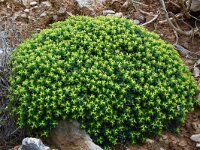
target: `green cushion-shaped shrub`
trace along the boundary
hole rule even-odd
[[[50,130],[55,127],[60,120],[78,120],[81,124],[81,128],[85,129],[95,142],[104,146],[113,145],[127,141],[134,142],[143,142],[147,137],[160,134],[162,130],[166,129],[171,130],[177,127],[184,119],[185,114],[193,108],[194,100],[194,96],[196,92],[196,84],[189,70],[180,58],[173,46],[164,42],[157,34],[148,31],[142,27],[134,25],[131,21],[124,18],[112,17],[105,17],[101,16],[96,18],[77,16],[70,18],[63,22],[54,23],[50,28],[42,31],[18,46],[13,52],[11,58],[11,64],[12,72],[10,78],[10,93],[11,105],[15,106],[14,111],[18,119],[18,125],[21,127],[28,127],[33,130],[40,131],[42,135],[47,136]]]

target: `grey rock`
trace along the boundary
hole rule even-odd
[[[52,4],[48,1],[43,1],[40,6],[43,8],[51,8],[52,6]]]
[[[200,134],[195,134],[191,136],[190,139],[195,142],[200,143]]]
[[[99,146],[92,142],[92,140],[89,135],[85,132],[85,130],[80,129],[80,124],[76,121],[71,122],[65,121],[60,121],[58,124],[58,126],[50,132],[50,136],[49,140],[59,149],[68,150],[103,150]]]
[[[53,15],[53,20],[56,21],[58,20],[58,16],[57,15]]]
[[[29,4],[29,0],[21,0],[22,4],[25,6],[27,6]]]
[[[16,12],[14,15],[14,19],[18,21],[24,22],[27,21],[28,18],[26,13],[22,11],[18,11],[20,12]]]
[[[97,3],[102,3],[106,1],[104,0],[97,0],[99,1],[95,0],[75,0],[80,8],[87,7],[95,6]]]
[[[58,11],[58,15],[64,15],[66,12],[66,7],[63,6],[62,5]]]
[[[78,3],[79,7],[83,8],[81,7],[86,7],[90,6],[95,2],[92,0],[74,0]]]
[[[140,23],[140,21],[136,19],[134,19],[133,22],[135,25],[139,25]]]
[[[114,15],[115,13],[115,11],[111,10],[104,10],[103,13],[104,16],[111,15],[109,14]]]
[[[200,11],[200,0],[192,0],[192,3],[190,9],[191,11],[196,12]],[[188,1],[187,4],[188,6]]]
[[[22,144],[19,149],[20,150],[50,150],[50,148],[44,145],[40,139],[32,138],[28,138],[28,137],[24,139],[23,138]]]
[[[40,15],[41,19],[42,17],[46,17],[48,15],[46,14],[48,13],[44,12]]]

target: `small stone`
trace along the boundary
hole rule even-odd
[[[50,148],[44,145],[42,141],[40,139],[32,138],[26,138],[24,139],[23,139],[21,147],[20,146],[19,150],[50,150]]]
[[[41,4],[41,7],[44,8],[44,7],[48,8],[52,7],[51,3],[47,1],[43,1]]]
[[[25,14],[21,14],[22,19],[23,18],[27,18],[27,15]]]
[[[188,144],[186,142],[182,140],[181,143],[180,141],[178,145],[182,147],[186,146]]]
[[[33,9],[38,9],[39,7],[38,6],[34,6]]]
[[[58,11],[58,15],[64,15],[66,12],[66,8],[63,6],[62,5]]]
[[[44,12],[39,16],[42,17],[46,17],[48,15],[46,14],[48,13]]]
[[[115,13],[115,11],[111,10],[104,10],[103,13],[104,16],[106,16],[110,14],[114,15]]]
[[[198,143],[197,142],[196,147],[200,148],[200,143]]]
[[[30,1],[30,6],[32,6],[32,7],[37,5],[37,2],[35,1],[31,2]]]
[[[121,12],[117,13],[113,15],[121,18],[122,16],[123,18],[123,13]]]
[[[147,138],[146,141],[147,144],[153,144],[154,142],[154,140]]]
[[[194,134],[196,135],[192,135],[190,138],[192,141],[200,143],[200,134]]]
[[[133,22],[135,25],[139,25],[140,23],[140,21],[136,19],[134,19]]]
[[[160,150],[165,150],[165,149],[161,147]]]
[[[24,11],[25,13],[29,13],[31,11],[29,9],[25,9]]]
[[[189,49],[189,43],[188,42],[184,42],[183,45],[185,48]]]
[[[199,128],[197,123],[195,122],[193,122],[192,125],[193,129],[198,130],[198,128]]]
[[[165,140],[167,139],[167,136],[166,135],[162,135],[162,139]]]
[[[6,1],[4,0],[0,0],[1,3],[2,1],[2,3]]]
[[[53,15],[53,20],[56,21],[58,20],[58,16],[57,15]]]

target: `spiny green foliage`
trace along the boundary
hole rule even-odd
[[[140,141],[144,142],[145,138],[151,135],[157,135],[164,129],[172,129],[184,121],[185,113],[192,109],[196,90],[196,84],[189,71],[180,58],[178,54],[170,44],[166,44],[159,36],[146,30],[145,28],[135,25],[129,20],[116,17],[98,17],[94,18],[79,16],[69,18],[63,22],[59,22],[52,25],[50,29],[46,29],[27,40],[13,51],[11,59],[12,73],[10,77],[11,93],[11,104],[16,106],[14,111],[18,119],[18,123],[20,127],[31,127],[31,129],[39,129],[43,135],[47,136],[50,129],[55,128],[59,120],[78,120],[82,126],[93,139],[97,143],[104,146],[119,143],[123,143],[127,140],[133,143]]]

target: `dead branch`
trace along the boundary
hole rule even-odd
[[[153,22],[157,19],[159,15],[154,15],[154,17],[149,21],[142,24],[142,26],[145,26]]]
[[[145,4],[134,0],[129,0],[132,2],[130,3],[134,3],[145,7],[147,7],[149,6]]]
[[[165,16],[170,26],[176,31],[181,34],[188,36],[192,36],[198,32],[200,30],[197,28],[193,29],[192,27],[192,29],[188,31],[184,31],[181,29],[175,26],[172,22],[172,20],[170,20],[169,15],[166,9],[166,6],[164,0],[160,0],[160,2],[163,8]]]
[[[174,17],[178,19],[184,16],[183,15],[182,13],[179,13],[175,15],[176,16]],[[163,24],[168,22],[168,20],[166,19],[158,22],[160,23],[158,24]],[[175,19],[174,18],[172,17],[168,18],[171,20]]]
[[[190,18],[189,12],[190,6],[187,6],[185,5],[183,0],[178,0],[178,1],[181,6],[183,14],[188,18]],[[189,0],[189,5],[191,5],[192,0]]]

